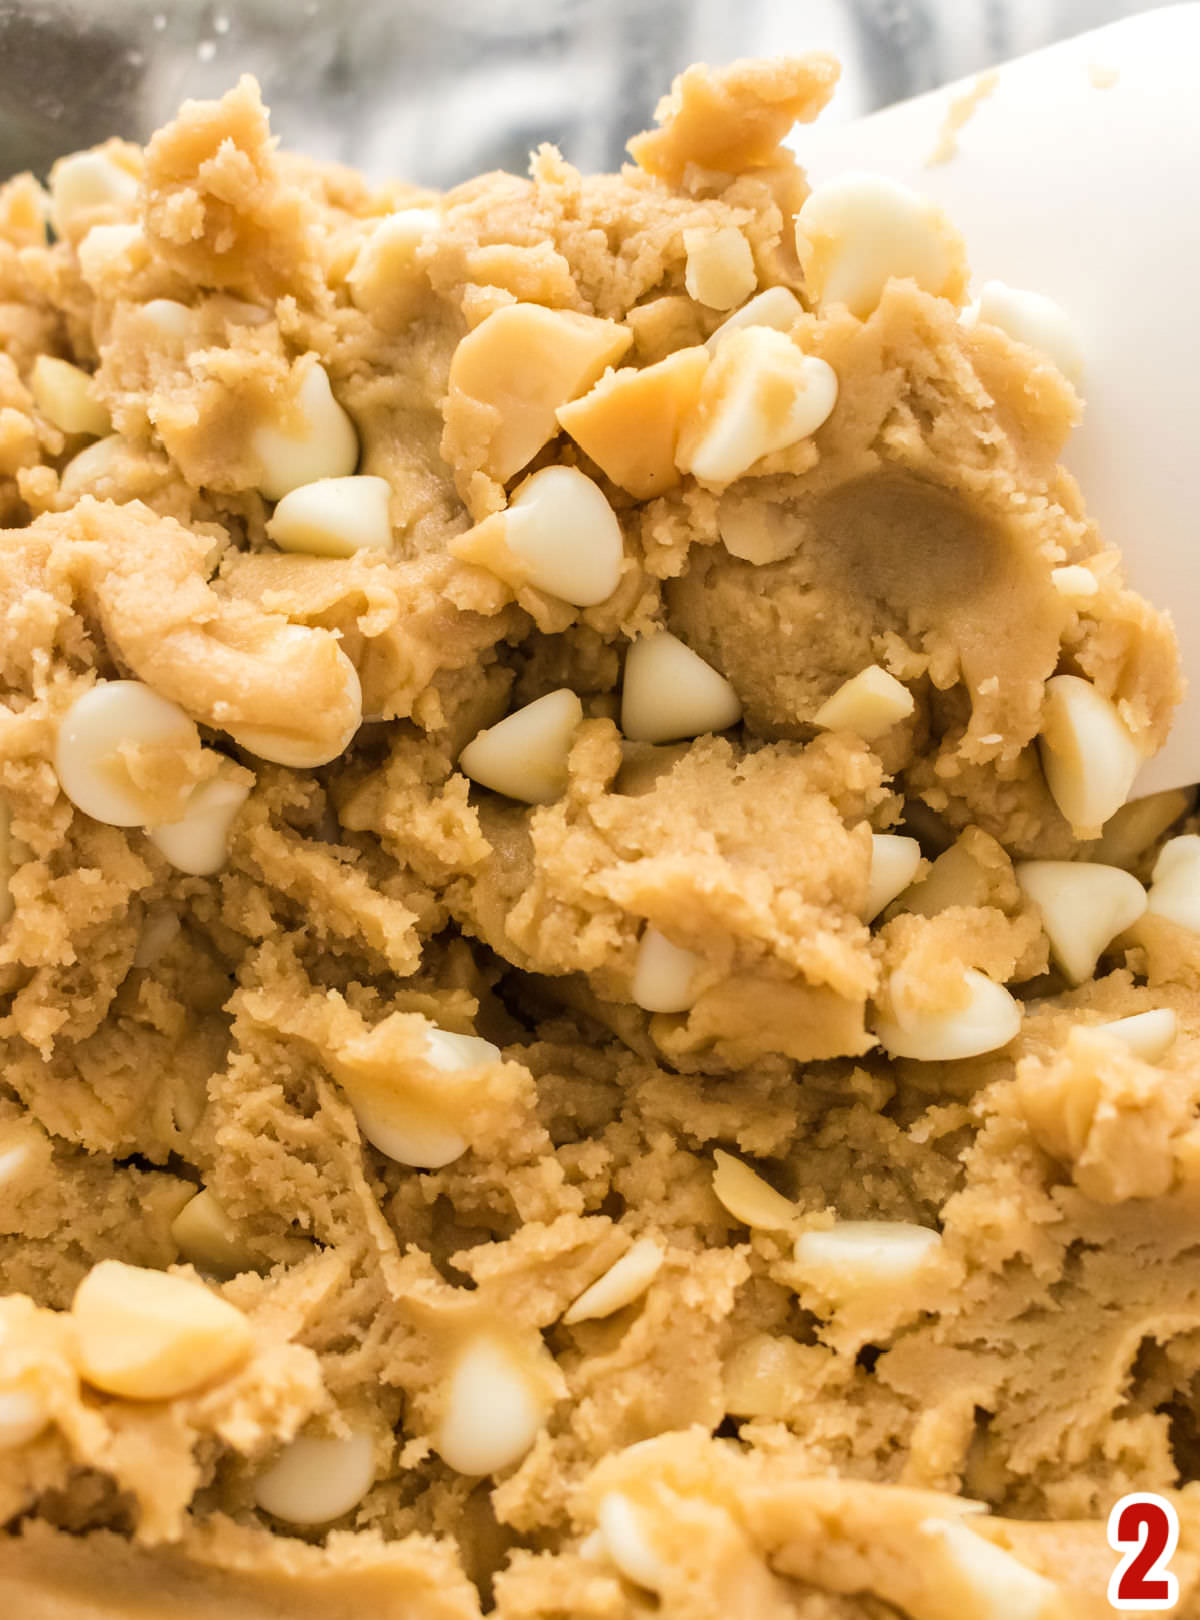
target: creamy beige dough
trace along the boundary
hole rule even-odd
[[[1105,1615],[1107,1510],[1127,1490],[1166,1492],[1180,1512],[1180,1615],[1200,1613],[1200,941],[1195,848],[1190,793],[1120,809],[1133,768],[1163,740],[1180,687],[1169,619],[1133,594],[1058,457],[1082,403],[1051,361],[986,321],[959,321],[967,270],[955,233],[904,199],[853,205],[907,208],[916,269],[844,302],[836,209],[801,210],[809,187],[782,138],[828,99],[837,66],[815,57],[683,74],[621,174],[585,177],[542,147],[526,179],[495,172],[438,197],[279,153],[253,82],[183,112],[142,150],[120,142],[0,192],[0,1049],[0,1606],[25,1620],[144,1616],[604,1620],[655,1612],[685,1620],[984,1620]]]

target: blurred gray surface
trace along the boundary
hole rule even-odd
[[[845,76],[829,116],[851,117],[1105,22],[1153,8],[1136,0],[224,0],[0,0],[0,177],[29,167],[42,175],[57,155],[117,134],[144,140],[185,98],[218,96],[245,70],[258,76],[283,144],[363,168],[375,179],[400,177],[442,187],[494,166],[522,172],[532,145],[549,139],[586,170],[619,164],[625,139],[648,123],[673,74],[689,62],[828,47],[842,58]]]

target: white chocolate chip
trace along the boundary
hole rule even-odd
[[[963,276],[961,242],[939,208],[929,199],[889,179],[869,173],[852,170],[816,188],[804,202],[795,220],[796,243],[810,300],[823,309],[842,303],[863,320],[875,309],[889,280],[898,277],[914,279],[923,290],[936,295],[957,295]]]
[[[84,494],[96,491],[103,482],[114,474],[116,465],[127,448],[126,442],[118,435],[109,435],[84,447],[64,466],[60,475],[59,487],[61,495],[68,500],[77,500]]]
[[[703,226],[684,230],[683,239],[686,256],[685,279],[686,290],[692,299],[713,309],[728,310],[748,299],[755,289],[757,278],[750,244],[736,226],[712,227]]]
[[[0,1452],[14,1450],[29,1443],[38,1437],[48,1425],[50,1416],[46,1403],[34,1390],[14,1388],[0,1391]]]
[[[69,237],[93,210],[105,207],[131,208],[138,196],[138,181],[134,175],[100,151],[88,151],[73,154],[58,161],[50,173],[53,225],[59,237]]]
[[[1060,594],[1069,599],[1083,599],[1096,595],[1099,588],[1097,577],[1093,571],[1082,565],[1067,565],[1051,569],[1051,583]]]
[[[299,419],[285,424],[268,420],[260,422],[251,433],[251,450],[259,466],[257,486],[266,499],[278,501],[294,489],[324,478],[340,478],[354,473],[359,457],[358,435],[351,418],[334,397],[326,370],[319,364],[309,365],[296,395],[295,408]]]
[[[629,740],[660,743],[692,738],[710,732],[719,732],[739,722],[742,714],[741,702],[729,681],[670,632],[661,629],[633,642],[626,654],[621,704],[621,729]]]
[[[825,360],[804,353],[786,334],[769,327],[753,325],[730,331],[719,344],[702,382],[697,405],[684,425],[676,458],[680,469],[711,485],[725,486],[744,474],[762,458],[796,444],[814,434],[832,414],[838,395],[838,376]]]
[[[246,773],[231,766],[226,771],[196,788],[189,798],[183,817],[173,822],[161,824],[149,830],[149,839],[174,868],[189,875],[210,876],[222,870],[227,862],[230,831],[239,812],[249,796],[253,783]]]
[[[101,437],[111,432],[112,422],[107,408],[96,395],[94,379],[81,368],[61,359],[42,354],[35,359],[30,378],[30,389],[39,413],[64,433]]]
[[[1141,749],[1113,704],[1088,681],[1065,673],[1046,682],[1041,735],[1039,743],[1043,770],[1049,791],[1078,838],[1098,836],[1104,823],[1124,804],[1142,761]]]
[[[1088,862],[1047,860],[1016,863],[1014,870],[1019,886],[1038,908],[1053,956],[1073,985],[1092,977],[1099,958],[1112,940],[1138,920],[1147,908],[1147,893],[1137,879],[1120,868]]]
[[[813,717],[813,723],[826,729],[852,731],[867,741],[874,741],[914,712],[914,699],[906,687],[881,666],[873,664],[847,680],[824,702]]]
[[[547,1417],[546,1403],[514,1356],[497,1339],[485,1334],[468,1342],[459,1352],[449,1382],[445,1412],[434,1446],[448,1466],[471,1477],[491,1474],[519,1462],[531,1448]]]
[[[1083,344],[1077,326],[1056,302],[1044,294],[1011,287],[999,280],[991,280],[983,284],[977,299],[962,312],[961,321],[967,328],[982,322],[1001,328],[1014,339],[1040,351],[1076,387],[1081,381],[1084,367]]]
[[[257,1259],[249,1253],[241,1232],[212,1193],[206,1188],[201,1188],[182,1208],[171,1224],[170,1231],[182,1260],[224,1279],[257,1268]]]
[[[191,328],[191,310],[184,304],[174,299],[161,298],[148,301],[141,308],[142,319],[150,324],[159,336],[169,341],[184,339],[188,336]]]
[[[965,1003],[951,1009],[927,1012],[906,1007],[903,996],[892,996],[898,1004],[895,1020],[876,1019],[873,1032],[888,1055],[928,1062],[960,1060],[1001,1048],[1016,1036],[1021,1026],[1021,1006],[1006,989],[975,969],[964,969]]]
[[[567,762],[573,738],[583,718],[582,706],[575,692],[562,687],[513,712],[492,727],[483,729],[461,752],[457,768],[474,781],[505,796],[531,804],[546,804],[560,798],[567,784]]]
[[[555,465],[536,472],[518,486],[504,515],[503,539],[522,577],[511,583],[527,583],[578,607],[594,606],[608,599],[618,587],[624,559],[622,531],[615,512],[599,486],[576,468]]]
[[[130,223],[94,225],[80,240],[77,251],[82,279],[94,291],[99,292],[108,278],[127,275],[144,265],[150,254],[147,239],[140,226]]]
[[[915,839],[897,834],[872,834],[872,848],[866,900],[861,919],[868,923],[875,919],[891,901],[908,888],[915,878],[922,858],[919,842]]]
[[[467,1142],[446,1112],[402,1092],[391,1095],[356,1093],[353,1087],[346,1088],[364,1138],[397,1163],[420,1169],[439,1169],[459,1158],[466,1151]],[[442,1073],[475,1068],[501,1061],[500,1049],[480,1037],[445,1031],[430,1024],[426,1034],[423,1061]]]
[[[764,326],[788,333],[804,312],[801,303],[787,287],[774,286],[758,294],[727,318],[709,337],[706,345],[711,352],[729,332],[752,326]]]
[[[653,1013],[680,1013],[688,1011],[695,1002],[694,981],[702,960],[695,952],[675,944],[654,927],[647,924],[639,944],[632,985],[632,1001],[645,1011]]]
[[[353,475],[321,478],[293,489],[282,497],[266,525],[266,536],[283,551],[327,557],[349,557],[363,549],[390,549],[392,534],[389,512],[391,488],[386,479],[369,475]]]
[[[1168,840],[1163,846],[1154,866],[1148,900],[1148,909],[1151,914],[1164,917],[1186,928],[1200,932],[1200,835],[1184,834]]]
[[[350,745],[362,724],[362,689],[357,670],[348,656],[338,648],[336,662],[343,686],[335,709],[346,716],[344,727],[331,741],[317,742],[302,729],[292,733],[278,732],[259,727],[240,727],[228,733],[238,744],[259,758],[295,769],[315,768],[341,756]],[[289,637],[306,638],[314,632],[302,625],[287,625],[276,639],[277,652]],[[303,726],[303,717],[299,717],[299,726]]]
[[[97,821],[121,827],[143,826],[148,822],[147,799],[132,779],[119,751],[123,745],[199,750],[199,733],[193,721],[179,706],[164,699],[139,681],[100,681],[75,702],[60,721],[53,763],[63,791],[76,807]]]
[[[955,1519],[928,1519],[919,1525],[921,1535],[939,1542],[959,1590],[946,1592],[951,1604],[940,1612],[970,1613],[972,1620],[1061,1620],[1066,1613],[1060,1588],[1046,1577],[1028,1568],[1009,1552]],[[939,1572],[939,1583],[944,1589],[945,1581]],[[922,1555],[916,1550],[913,1555],[919,1560]]]
[[[1120,1041],[1136,1056],[1146,1063],[1157,1063],[1173,1043],[1178,1033],[1178,1017],[1170,1007],[1151,1010],[1112,1021],[1098,1027],[1106,1034]]]
[[[724,1208],[737,1220],[750,1227],[768,1230],[785,1230],[794,1225],[798,1212],[795,1204],[780,1193],[739,1158],[720,1149],[715,1149],[712,1191]]]
[[[851,1295],[859,1290],[911,1281],[942,1244],[940,1233],[912,1223],[882,1220],[842,1221],[825,1230],[809,1230],[800,1234],[795,1241],[794,1259],[807,1278],[832,1295]]]
[[[360,248],[347,280],[350,295],[356,307],[386,324],[393,324],[409,316],[426,282],[416,262],[418,252],[440,225],[440,215],[433,208],[412,208],[400,210],[385,217],[376,226]]]
[[[71,1309],[77,1334],[81,1373],[88,1382],[105,1393],[140,1400],[165,1400],[184,1395],[234,1371],[249,1355],[252,1343],[249,1325],[243,1313],[197,1282],[108,1259],[95,1265],[78,1287]]]
[[[598,1530],[605,1551],[621,1575],[634,1584],[658,1592],[665,1580],[665,1567],[649,1541],[637,1509],[627,1496],[619,1492],[608,1492],[600,1500],[597,1511]]]
[[[661,1268],[664,1256],[661,1246],[651,1238],[644,1238],[635,1242],[623,1256],[579,1296],[563,1315],[562,1320],[565,1325],[607,1317],[624,1308],[643,1295]]]
[[[325,1525],[350,1513],[368,1493],[375,1480],[375,1451],[372,1435],[358,1430],[345,1436],[300,1436],[291,1441],[255,1481],[255,1503],[260,1509],[285,1522],[303,1526]]]

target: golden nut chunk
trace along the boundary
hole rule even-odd
[[[757,277],[751,248],[743,233],[735,226],[687,228],[683,234],[686,256],[685,285],[689,296],[697,302],[717,310],[730,310],[750,297],[756,288]]]
[[[1093,975],[1101,954],[1117,936],[1139,919],[1147,909],[1147,892],[1134,876],[1118,868],[1085,861],[1035,861],[1018,862],[1014,870],[1019,885],[1038,908],[1053,957],[1073,984],[1081,984]]]
[[[320,1436],[302,1435],[291,1441],[255,1481],[255,1503],[260,1509],[287,1523],[303,1526],[325,1525],[351,1512],[366,1495],[375,1481],[375,1447],[369,1433],[359,1431],[343,1436]]]
[[[253,1342],[246,1316],[198,1282],[108,1259],[95,1265],[77,1288],[71,1308],[77,1334],[81,1372],[86,1381],[106,1393],[136,1400],[167,1400],[188,1394],[237,1370],[248,1358]]]
[[[1087,681],[1071,674],[1056,675],[1046,682],[1040,745],[1042,767],[1050,793],[1078,839],[1099,836],[1105,823],[1124,805],[1143,760],[1142,750],[1112,702]]]
[[[702,960],[695,952],[675,944],[653,926],[646,926],[639,944],[632,986],[632,999],[637,1006],[650,1013],[684,1013],[695,1003],[694,981]]]
[[[478,784],[513,799],[530,804],[547,804],[561,797],[566,787],[569,750],[584,716],[579,697],[568,688],[561,688],[532,702],[481,732],[461,751],[457,768]]]
[[[724,730],[741,720],[742,706],[733,687],[721,674],[670,632],[661,630],[640,638],[630,646],[625,659],[621,708],[621,730],[630,741],[664,743]]]
[[[257,487],[268,500],[279,501],[291,491],[321,479],[342,478],[354,473],[359,459],[359,444],[356,430],[349,415],[334,397],[327,372],[319,363],[309,364],[287,411],[277,420],[262,420],[251,434],[251,450],[259,465]]]
[[[97,397],[93,378],[79,367],[48,355],[39,355],[31,370],[30,387],[37,408],[44,417],[64,433],[101,437],[111,432],[112,424],[108,409]]]
[[[729,332],[719,344],[702,382],[698,403],[682,429],[677,455],[677,466],[703,482],[722,488],[749,471],[762,458],[792,446],[816,433],[833,412],[838,394],[837,375],[825,360],[804,353],[786,334],[764,326],[749,326]]]
[[[821,706],[813,717],[813,723],[826,729],[852,731],[868,742],[876,740],[915,711],[914,699],[906,687],[881,666],[873,665],[861,671],[841,685]]]
[[[632,344],[633,333],[613,321],[517,302],[495,310],[457,344],[450,366],[447,424],[462,407],[487,407],[491,414],[477,465],[497,482],[508,483],[558,431],[557,410],[589,389],[607,367],[616,363]]]
[[[166,700],[139,681],[100,681],[73,704],[59,724],[54,762],[61,789],[77,808],[98,821],[121,827],[145,826],[162,817],[145,783],[139,781],[129,750],[185,757],[200,750],[199,731],[189,716],[177,705]]]
[[[679,483],[681,476],[675,460],[682,423],[695,408],[710,356],[704,347],[688,347],[642,369],[625,368],[604,376],[585,396],[558,410],[558,422],[612,481],[640,500],[650,499]]]

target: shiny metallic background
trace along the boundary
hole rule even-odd
[[[142,140],[187,97],[218,95],[246,70],[258,76],[272,110],[273,126],[286,145],[359,166],[376,179],[395,176],[443,187],[488,167],[522,170],[535,142],[552,139],[574,163],[591,170],[616,165],[628,136],[646,125],[673,74],[689,62],[823,47],[836,51],[846,67],[831,116],[849,118],[1086,29],[1152,7],[1133,0],[222,0],[0,0],[0,177],[27,168],[43,174],[56,156],[115,133]]]

